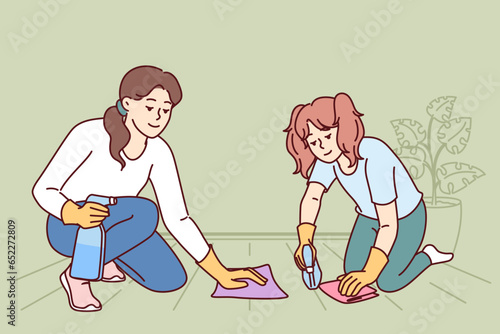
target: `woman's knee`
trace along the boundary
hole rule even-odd
[[[156,230],[158,225],[159,215],[157,207],[155,203],[148,199],[144,198],[139,198],[141,201],[141,203],[137,213],[141,222],[141,227],[143,227],[149,236],[153,234]]]
[[[152,201],[146,198],[138,197],[125,197],[118,199],[119,204],[124,205],[131,211],[132,218],[137,221],[140,225],[143,232],[147,232],[148,235],[151,235],[156,230],[158,222],[159,217],[158,210],[156,204]]]
[[[156,224],[158,220],[158,210],[156,204],[152,201],[146,198],[142,198],[141,197],[137,198],[138,202],[138,206],[136,209],[136,214],[140,215],[141,217],[142,218],[147,219],[156,225]]]
[[[178,265],[165,267],[158,276],[152,277],[145,280],[145,286],[149,289],[156,292],[169,292],[174,291],[179,289],[185,285],[187,281],[187,275],[184,269],[179,262]]]
[[[181,263],[175,254],[164,240],[158,233],[154,233],[154,235],[138,246],[119,257],[118,264],[126,272],[146,288],[152,291],[159,292],[167,292],[176,290],[180,288],[186,283],[187,277],[186,273]]]

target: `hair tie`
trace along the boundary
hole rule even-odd
[[[125,110],[122,104],[121,100],[118,100],[116,104],[116,106],[120,114],[124,116],[127,114],[127,110]]]

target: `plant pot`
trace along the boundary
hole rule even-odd
[[[462,204],[460,200],[456,198],[446,197],[437,197],[436,205],[433,205],[431,197],[424,197],[424,201],[426,206],[427,216],[427,224],[423,244],[421,245],[431,244],[435,245],[440,251],[447,252],[455,252],[460,234],[462,219]]]

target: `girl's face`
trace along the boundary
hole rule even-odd
[[[148,95],[139,100],[135,100],[127,97],[122,100],[123,107],[127,110],[127,120],[126,124],[131,124],[141,133],[149,138],[153,138],[159,135],[164,130],[168,123],[171,115],[172,103],[168,92],[160,87],[156,87]]]
[[[311,151],[318,159],[324,162],[329,163],[334,162],[342,153],[337,144],[337,133],[338,129],[337,127],[331,128],[327,130],[321,130],[314,126],[311,122],[307,122],[309,130],[309,134],[306,140]]]

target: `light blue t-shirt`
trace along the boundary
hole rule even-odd
[[[373,219],[377,219],[375,204],[387,204],[396,199],[396,205],[399,219],[408,215],[416,208],[422,198],[422,194],[416,187],[404,166],[392,150],[381,140],[371,137],[363,137],[359,147],[359,154],[365,159],[359,160],[355,171],[349,175],[344,174],[336,161],[332,163],[327,163],[317,160],[308,181],[320,183],[328,190],[333,182],[337,179],[343,188],[355,202],[357,213]]]

